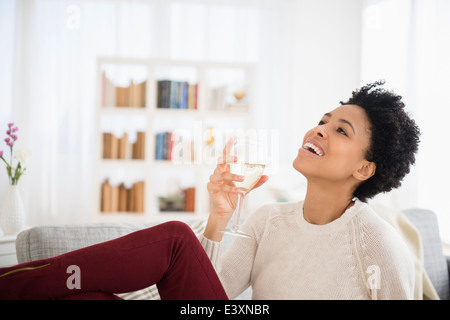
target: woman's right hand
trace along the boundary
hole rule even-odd
[[[217,218],[227,221],[230,219],[235,209],[238,197],[239,189],[233,185],[233,181],[243,181],[243,177],[239,175],[233,174],[230,171],[230,163],[236,162],[237,158],[234,156],[230,155],[230,151],[233,144],[233,139],[230,139],[226,144],[222,156],[218,158],[217,165],[213,173],[210,177],[207,187],[210,197],[210,214],[216,215]]]
[[[236,187],[234,186],[233,181],[243,181],[244,177],[230,172],[230,166],[229,164],[237,161],[236,157],[230,154],[230,151],[234,141],[231,138],[224,147],[222,156],[218,160],[218,164],[210,178],[207,187],[210,197],[210,213],[208,223],[206,227],[204,235],[210,240],[219,241],[222,239],[222,233],[217,231],[217,229],[224,228],[226,227],[236,207],[238,195],[241,191]],[[259,187],[268,180],[267,176],[263,175],[258,182],[252,189]]]

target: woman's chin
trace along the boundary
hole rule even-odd
[[[294,169],[300,173],[306,178],[310,177],[321,176],[321,173],[316,163],[313,163],[304,158],[300,157],[298,157],[293,160],[292,165]]]
[[[301,161],[302,160],[297,157],[293,162],[292,165],[295,170],[304,175],[303,170]]]

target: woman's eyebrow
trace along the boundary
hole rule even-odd
[[[355,130],[351,122],[345,119],[339,119],[340,122],[347,124],[352,128],[354,135],[355,133],[356,135]],[[323,115],[331,118],[332,116],[332,114],[328,112]]]

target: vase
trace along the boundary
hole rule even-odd
[[[13,235],[18,233],[24,228],[25,224],[25,213],[19,187],[16,185],[9,185],[7,192],[0,205],[0,227],[5,235]]]

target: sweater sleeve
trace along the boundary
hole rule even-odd
[[[229,298],[234,299],[250,286],[254,259],[256,255],[259,241],[260,241],[266,221],[266,214],[269,210],[267,205],[261,207],[250,215],[241,226],[241,230],[250,235],[252,238],[234,237],[231,239],[231,243],[224,253],[222,253],[223,242],[216,242],[206,238],[202,234],[199,238],[200,242],[211,261],[216,271]]]
[[[222,268],[219,276],[225,289],[229,298],[233,299],[238,296],[251,285],[254,263],[255,258],[258,252],[259,245],[264,232],[267,220],[273,210],[269,203],[260,207],[246,218],[241,227],[242,231],[250,235],[250,238],[234,237],[230,245],[223,255]]]
[[[220,273],[222,264],[222,242],[213,241],[207,238],[202,234],[201,234],[199,238],[199,240],[205,251],[211,262],[217,273]]]
[[[234,299],[250,285],[250,277],[253,264],[254,251],[253,240],[236,237],[232,242],[229,248],[222,255],[222,241],[220,242],[213,241],[202,235],[200,235],[199,240],[217,273],[226,292],[229,299]]]

